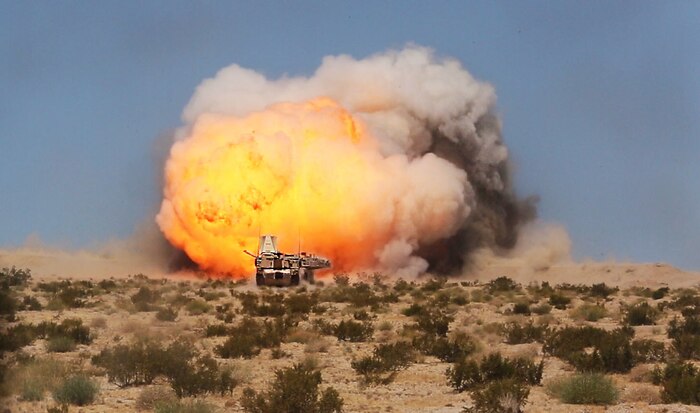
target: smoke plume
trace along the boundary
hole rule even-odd
[[[232,64],[200,84],[183,112],[184,125],[178,132],[165,169],[164,199],[156,221],[167,238],[202,268],[242,276],[250,273],[253,261],[241,251],[255,250],[260,232],[279,235],[282,249],[295,252],[299,243],[306,250],[329,257],[337,270],[377,269],[408,276],[428,271],[453,274],[469,264],[474,251],[487,249],[497,254],[515,247],[520,227],[534,216],[534,202],[517,198],[510,179],[508,150],[502,140],[500,123],[495,111],[496,96],[492,85],[476,80],[454,59],[436,57],[430,49],[412,46],[358,60],[346,55],[325,57],[313,76],[270,79],[254,71]]]

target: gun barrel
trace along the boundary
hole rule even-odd
[[[246,250],[243,250],[244,253],[254,258],[257,258],[257,256]]]

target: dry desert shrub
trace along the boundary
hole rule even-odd
[[[489,281],[486,288],[492,294],[496,293],[521,291],[521,286],[509,277],[505,276],[502,276]]]
[[[151,386],[143,389],[136,400],[136,408],[141,411],[146,410],[152,410],[160,404],[163,404],[175,402],[177,398],[174,392],[171,388],[163,386]]]
[[[223,343],[215,348],[215,352],[222,358],[251,358],[260,353],[261,349],[268,348],[278,347],[290,329],[296,326],[296,322],[287,318],[278,318],[271,320],[257,321],[252,318],[245,318],[238,325],[230,327],[228,339]]]
[[[591,285],[587,293],[588,297],[595,297],[607,299],[610,295],[616,295],[621,290],[617,287],[608,286],[604,283],[600,283]]]
[[[588,326],[582,327],[567,327],[552,331],[546,337],[543,347],[544,352],[567,361],[579,371],[590,371],[626,373],[634,366],[635,362],[631,344],[631,338],[635,332],[630,327],[620,328],[610,331]]]
[[[51,338],[47,341],[46,348],[47,352],[52,353],[64,353],[74,351],[77,345],[75,341],[71,338],[66,336],[56,336]]]
[[[107,319],[104,317],[99,316],[94,318],[93,318],[90,323],[90,327],[97,329],[103,329],[107,327]]]
[[[317,336],[317,338],[313,340],[307,342],[304,348],[304,353],[326,353],[330,348],[332,344],[327,338],[321,336]]]
[[[658,362],[665,361],[666,357],[666,349],[664,343],[648,339],[638,339],[633,341],[632,340],[631,349],[635,363],[639,363]]]
[[[392,382],[398,371],[402,370],[408,367],[414,360],[413,346],[409,343],[405,342],[398,342],[391,344],[381,344],[374,348],[372,355],[368,356],[352,361],[351,365],[354,370],[363,377],[363,384],[388,384]]]
[[[464,331],[455,331],[448,337],[444,337],[427,334],[420,335],[413,338],[412,345],[423,354],[436,357],[444,362],[455,362],[463,359],[471,355],[477,351],[479,347],[476,341]]]
[[[650,384],[631,384],[625,388],[620,400],[625,403],[634,403],[659,404],[662,402],[658,387]]]
[[[141,286],[137,292],[130,297],[131,300],[135,307],[136,311],[142,312],[149,311],[154,311],[156,304],[160,301],[161,296],[159,291],[145,286]]]
[[[377,330],[381,332],[389,332],[393,330],[393,325],[391,322],[387,321],[383,321],[379,323],[377,327]]]
[[[176,320],[178,314],[177,310],[173,309],[169,307],[162,307],[157,310],[156,315],[156,319],[159,321],[168,322],[172,322]]]
[[[122,311],[132,314],[137,312],[136,308],[132,301],[128,298],[124,297],[119,297],[115,300],[114,305],[116,309]]]
[[[550,331],[547,326],[537,326],[531,321],[526,324],[512,322],[502,326],[502,330],[506,343],[511,344],[519,344],[537,342],[543,342],[544,338]]]
[[[253,374],[253,365],[247,361],[241,360],[233,360],[226,365],[228,370],[232,372],[232,376],[235,381],[240,384],[248,383],[252,380]]]
[[[624,322],[632,326],[647,325],[654,325],[660,315],[660,311],[656,308],[652,307],[648,302],[642,302],[626,308],[624,318]]]
[[[50,340],[62,337],[67,339],[61,339],[61,343],[56,342],[56,349],[61,349],[70,350],[70,343],[66,342],[71,339],[75,344],[91,344],[93,337],[90,332],[90,328],[82,324],[82,320],[78,318],[64,319],[60,324],[50,321],[43,321],[37,324],[30,324],[20,323],[0,331],[0,359],[4,352],[12,352],[30,344],[37,338]]]
[[[475,390],[471,396],[475,404],[471,407],[465,407],[463,413],[521,413],[529,394],[529,389],[526,384],[520,381],[512,379],[493,381],[487,385],[482,389]]]
[[[99,354],[93,357],[93,364],[104,368],[110,381],[121,387],[144,384],[151,384],[157,377],[162,376],[168,381],[178,397],[191,396],[208,393],[218,393],[222,395],[232,392],[233,388],[238,384],[231,369],[221,366],[214,358],[207,354],[198,354],[190,342],[182,340],[171,343],[168,347],[163,347],[157,343],[140,341],[130,345],[119,345],[113,348],[104,350]]]
[[[284,351],[279,347],[274,347],[276,348],[271,349],[270,355],[271,359],[275,359],[275,360],[284,358],[288,358],[292,355]]]
[[[540,345],[534,343],[530,343],[532,344],[527,344],[518,346],[512,351],[508,353],[510,355],[515,358],[535,359],[537,357],[541,356]]]
[[[694,315],[684,315],[682,321],[677,317],[670,321],[667,332],[668,337],[672,339],[672,346],[678,356],[684,359],[696,359],[700,358],[700,316]]]
[[[99,391],[99,387],[97,383],[84,375],[75,375],[67,378],[60,383],[53,391],[53,397],[56,402],[63,404],[70,404],[80,406],[84,406],[93,403]]]
[[[133,334],[140,337],[148,334],[149,328],[145,323],[140,320],[136,319],[129,319],[120,326],[119,331],[122,334]]]
[[[494,353],[484,357],[479,361],[468,359],[460,360],[447,370],[446,374],[449,385],[459,392],[469,390],[480,389],[494,381],[513,379],[528,385],[539,384],[542,379],[544,360],[536,363],[529,359],[521,358],[505,358],[499,353]]]
[[[321,373],[313,370],[301,364],[297,364],[292,367],[275,371],[275,380],[266,392],[258,392],[250,388],[245,389],[241,403],[244,411],[248,413],[304,412],[309,413],[338,413],[342,412],[343,401],[336,390],[330,387],[321,392],[319,386],[322,381]]]
[[[551,294],[549,298],[548,303],[557,309],[564,310],[568,307],[571,302],[571,298],[564,294],[555,292]]]
[[[286,336],[285,342],[294,342],[303,344],[307,344],[314,341],[317,341],[321,336],[315,331],[298,327],[291,329]]]
[[[670,403],[678,402],[683,404],[700,405],[700,375],[697,368],[694,364],[687,362],[674,361],[669,363],[662,369],[659,367],[655,368],[652,374],[653,378],[653,383],[662,386],[662,391],[661,395],[663,402]]]
[[[543,304],[534,305],[530,307],[530,310],[534,313],[541,316],[546,315],[547,315],[551,312],[552,308],[551,304],[545,303],[541,303]]]
[[[617,400],[619,396],[619,392],[611,379],[601,374],[595,373],[583,373],[568,377],[561,377],[551,381],[546,385],[548,392],[563,402],[569,404],[592,404],[605,405],[614,404]]]
[[[652,373],[654,368],[648,364],[639,364],[631,369],[628,375],[629,381],[637,383],[650,383],[653,377]]]
[[[196,299],[191,301],[185,305],[185,309],[187,310],[190,315],[200,315],[208,312],[213,308],[210,304],[203,300],[199,299]]]
[[[335,335],[340,341],[363,342],[371,340],[374,330],[372,323],[367,321],[361,322],[350,320],[343,320],[336,324],[329,324],[325,328],[321,325],[321,333],[328,334],[330,328],[330,334]]]
[[[608,313],[606,309],[601,305],[585,303],[573,309],[570,313],[571,317],[575,320],[595,322],[607,316]]]
[[[486,302],[491,301],[493,297],[482,289],[478,288],[471,291],[470,296],[470,301],[473,302],[482,303]]]
[[[206,326],[205,333],[205,337],[218,337],[225,336],[229,334],[229,326],[225,323],[221,323],[217,324],[211,324]]]
[[[512,310],[512,314],[523,315],[527,316],[531,315],[530,303],[524,301],[520,301],[515,303],[514,304]]]
[[[322,367],[320,359],[317,356],[313,354],[305,354],[299,363],[300,365],[309,370],[318,370]]]

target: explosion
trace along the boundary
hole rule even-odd
[[[495,249],[513,247],[526,207],[515,198],[508,179],[507,150],[500,139],[500,126],[492,110],[495,99],[491,86],[475,81],[455,60],[437,60],[428,49],[413,47],[356,61],[348,56],[327,57],[313,77],[271,80],[234,64],[200,85],[184,113],[185,124],[166,164],[164,198],[157,221],[166,238],[202,268],[243,278],[253,272],[253,262],[242,250],[255,250],[261,232],[279,235],[282,250],[295,252],[299,243],[307,250],[331,258],[335,270],[388,270],[401,275],[415,275],[429,270],[454,271],[464,264],[470,251],[485,246]]]

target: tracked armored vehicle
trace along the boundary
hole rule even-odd
[[[328,268],[332,265],[327,259],[303,252],[296,254],[286,254],[279,251],[277,247],[277,237],[272,235],[264,235],[260,237],[258,255],[253,254],[248,251],[243,251],[255,259],[256,275],[256,285],[261,286],[265,285],[272,286],[291,286],[298,285],[302,279],[310,283],[314,283],[314,271],[319,269]]]

